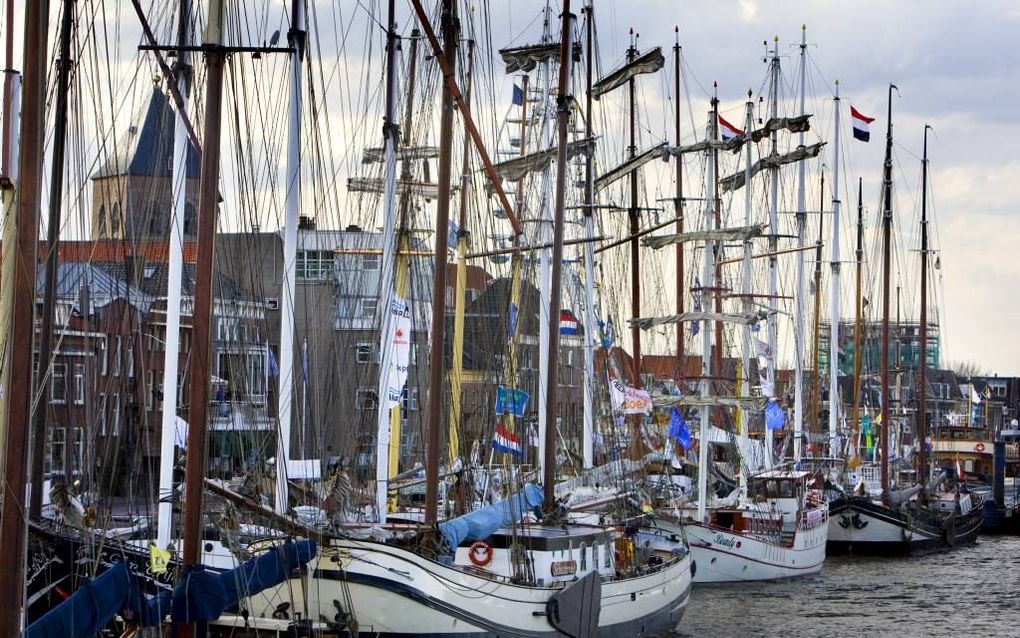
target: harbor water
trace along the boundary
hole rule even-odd
[[[978,545],[949,552],[909,558],[829,557],[820,575],[777,582],[696,586],[679,630],[670,637],[781,637],[788,638],[889,636],[908,637],[1020,637],[1020,537],[979,537]]]

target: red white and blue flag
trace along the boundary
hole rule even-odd
[[[738,136],[742,136],[744,132],[728,122],[722,116],[718,116],[718,121],[720,137],[723,142],[728,141]]]
[[[570,310],[562,310],[560,317],[560,329],[559,331],[561,335],[577,335],[579,332],[579,322]]]
[[[494,450],[504,453],[512,454],[518,456],[523,456],[524,452],[520,440],[501,425],[496,425],[492,441],[492,446]]]
[[[865,116],[851,106],[851,113],[853,134],[855,139],[865,142],[870,142],[870,134],[869,125],[875,118]]]

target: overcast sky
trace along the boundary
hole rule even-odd
[[[934,283],[944,338],[944,362],[972,361],[993,373],[1020,375],[1020,345],[1014,325],[1020,314],[1020,298],[1016,294],[1020,266],[1014,259],[1020,239],[1020,161],[1015,150],[1020,142],[1020,4],[1008,1],[954,2],[949,1],[855,2],[793,0],[677,3],[673,0],[596,0],[596,12],[603,69],[608,70],[624,57],[630,27],[640,34],[639,47],[662,46],[668,57],[674,41],[674,24],[680,28],[693,121],[703,122],[712,81],[718,83],[724,116],[740,122],[745,91],[761,91],[766,71],[763,42],[779,36],[788,96],[792,95],[801,23],[806,24],[809,47],[808,109],[816,113],[814,139],[830,140],[832,82],[838,78],[844,105],[845,182],[863,176],[870,232],[874,232],[881,174],[887,86],[891,81],[900,88],[893,105],[896,141],[897,223],[905,238],[898,262],[905,287],[916,277],[917,252],[909,252],[918,215],[919,162],[923,124],[930,123],[935,132],[930,141],[933,228],[941,265]],[[495,47],[538,41],[542,0],[489,2]],[[665,109],[672,90],[665,73],[659,80],[642,80],[645,138],[648,144],[671,135]],[[111,62],[132,68],[140,35],[130,3],[122,3],[116,21],[106,25],[110,38],[116,36]],[[848,141],[846,115],[850,104],[875,119],[869,145]],[[365,12],[373,5],[380,16],[384,4],[367,0],[316,3],[322,21],[328,11]],[[279,24],[285,2],[262,1],[268,25]],[[323,60],[339,51],[335,35],[322,40]],[[345,64],[356,69],[359,55],[349,43],[342,54]],[[158,3],[144,3],[154,22],[168,11]],[[853,215],[854,203],[844,183],[844,212]],[[410,24],[410,10],[398,1],[401,25]],[[843,222],[844,246],[849,246],[852,221]],[[364,30],[370,21],[364,16],[352,22]],[[497,86],[509,97],[510,79]],[[19,51],[23,21],[17,20]],[[58,21],[52,19],[51,49]]]

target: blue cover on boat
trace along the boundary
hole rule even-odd
[[[117,562],[93,581],[87,581],[69,598],[49,611],[25,629],[25,638],[93,638],[125,605],[134,586],[133,580],[124,562]]]
[[[307,562],[316,555],[317,548],[314,540],[302,540],[277,546],[229,571],[218,573],[209,572],[201,565],[189,567],[183,574],[173,592],[164,592],[148,600],[140,615],[141,625],[150,626],[159,624],[169,609],[173,622],[196,622],[213,620],[241,599],[283,582],[294,569]]]
[[[501,528],[519,521],[527,510],[540,508],[544,499],[541,489],[530,483],[525,485],[520,493],[510,498],[454,519],[439,524],[439,529],[450,552],[455,552],[460,543],[466,540],[483,540]]]

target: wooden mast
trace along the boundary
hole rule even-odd
[[[857,219],[857,241],[855,254],[856,268],[856,295],[854,341],[854,352],[853,391],[851,425],[851,444],[850,448],[853,452],[850,461],[851,469],[856,468],[859,464],[858,448],[856,442],[856,434],[859,428],[860,380],[862,361],[861,351],[863,302],[862,295],[862,276],[864,252],[863,247],[863,179],[859,177],[858,192]]]
[[[8,390],[3,397],[6,409],[3,425],[5,449],[3,503],[0,512],[0,544],[9,560],[9,567],[0,579],[0,636],[20,636],[24,608],[27,514],[25,509],[28,451],[28,425],[31,421],[33,358],[34,325],[33,316],[36,285],[36,252],[38,237],[38,219],[41,202],[43,149],[45,134],[46,81],[49,2],[44,0],[26,2],[24,50],[24,111],[36,115],[21,120],[21,147],[17,196],[16,243],[5,248],[16,254],[12,280],[4,281],[3,286],[13,288],[8,352],[3,363],[9,371]]]
[[[882,288],[883,302],[881,356],[881,429],[880,433],[881,449],[881,482],[883,503],[888,504],[889,490],[889,398],[889,356],[890,285],[891,255],[892,204],[892,146],[893,140],[891,115],[892,111],[891,102],[894,85],[890,83],[888,91],[887,133],[884,166],[882,234],[883,240],[883,259]]]
[[[679,41],[679,27],[675,26],[674,62],[674,84],[675,88],[674,101],[674,107],[675,142],[678,148],[681,144],[681,54],[682,50]],[[676,314],[680,315],[684,313],[685,282],[684,265],[684,242],[676,242],[676,280],[675,284],[676,306]],[[676,159],[676,190],[675,199],[676,233],[681,235],[684,231],[683,190],[683,155],[678,153]],[[677,353],[677,367],[676,380],[678,384],[684,378],[684,349],[685,323],[680,321],[676,323]]]
[[[223,74],[226,52],[223,45],[224,31],[224,0],[209,0],[207,25],[204,41],[206,72],[205,107],[203,141],[200,169],[198,226],[193,309],[192,345],[190,354],[188,428],[184,497],[184,531],[182,561],[186,570],[200,563],[200,551],[202,539],[203,494],[207,447],[210,364],[209,350],[211,333],[213,262],[217,211]],[[186,624],[183,633],[190,634],[191,626]]]
[[[927,388],[926,383],[928,328],[927,307],[928,224],[927,215],[928,149],[928,131],[931,127],[925,123],[924,132],[922,169],[921,238],[920,318],[919,349],[918,409],[917,414],[918,481],[924,483],[927,479],[928,469],[927,438]]]
[[[63,0],[61,11],[60,51],[57,66],[56,102],[54,106],[54,129],[46,250],[45,287],[43,301],[37,396],[44,397],[38,404],[34,417],[31,474],[31,485],[30,516],[36,518],[40,517],[42,502],[43,468],[47,437],[47,411],[51,403],[45,399],[44,390],[48,385],[51,372],[59,241],[66,141],[69,79],[72,64],[70,52],[74,13],[73,0]],[[68,428],[65,434],[64,457],[65,481],[70,485],[75,433],[74,428]]]
[[[594,166],[593,153],[587,153],[585,159],[585,180],[583,216],[586,240],[584,247],[585,289],[584,370],[583,401],[584,417],[582,440],[582,456],[584,469],[594,467],[594,443],[596,430],[595,407],[595,354],[597,346],[596,333],[596,318],[594,296],[594,271],[595,267],[594,250]],[[586,78],[585,139],[593,140],[592,107],[592,93],[594,50],[593,36],[594,32],[594,9],[592,0],[588,0],[587,6],[582,8],[582,13],[586,13],[585,46]]]
[[[641,317],[640,262],[640,249],[638,237],[640,226],[638,203],[638,175],[636,167],[630,173],[630,197],[629,218],[631,289],[631,317]],[[636,81],[633,76],[628,80],[629,104],[629,135],[628,158],[632,160],[637,156],[636,135]],[[632,347],[632,370],[635,387],[641,387],[641,355],[640,328],[635,325],[631,327]],[[627,62],[632,63],[637,57],[636,36],[632,27],[630,31],[631,45],[627,51]],[[635,436],[635,442],[631,447],[637,449],[639,437]]]
[[[431,333],[430,338],[431,348],[429,382],[425,469],[426,479],[425,510],[425,524],[431,526],[438,521],[438,487],[440,455],[440,430],[442,418],[445,339],[445,294],[447,278],[445,265],[447,257],[453,135],[454,97],[450,85],[455,68],[459,29],[456,2],[452,0],[443,0],[440,19],[443,38],[442,59],[446,62],[442,72],[448,76],[442,87],[441,122],[439,146],[438,181],[439,194],[437,203]]]
[[[570,0],[563,0],[557,102],[557,169],[555,189],[553,228],[553,240],[548,321],[550,326],[550,337],[547,356],[549,369],[546,393],[546,414],[552,416],[552,422],[546,426],[544,453],[544,504],[550,509],[555,501],[555,475],[556,469],[555,454],[557,433],[554,419],[557,413],[559,330],[561,303],[561,282],[563,251],[565,197],[566,193],[566,178],[569,171],[567,155],[569,118],[572,104],[570,73],[572,64],[570,49],[573,16],[570,12]]]

